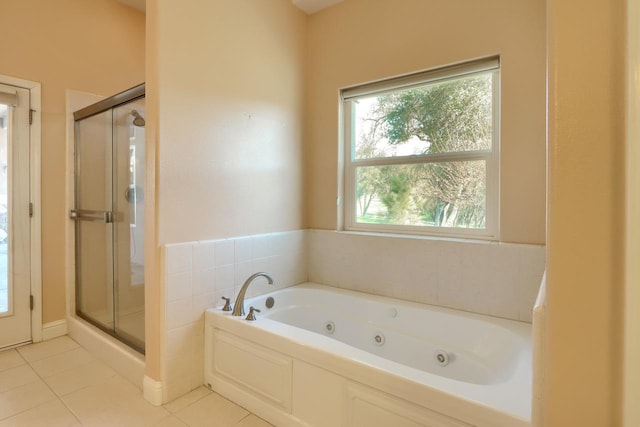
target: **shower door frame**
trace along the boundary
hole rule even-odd
[[[74,282],[75,298],[75,314],[87,322],[139,352],[145,355],[145,348],[140,346],[94,320],[89,316],[80,311],[81,303],[80,299],[81,295],[79,282],[81,277],[80,272],[81,267],[78,261],[79,253],[80,228],[76,222],[81,219],[78,215],[77,207],[79,206],[79,200],[78,183],[79,177],[77,160],[74,155],[74,207],[70,213],[70,217],[76,221],[74,233],[75,239],[74,245],[75,261],[75,278]],[[74,112],[73,115],[75,131],[74,144],[74,152],[77,152],[77,127],[80,121],[116,108],[120,106],[146,97],[146,93],[145,82],[127,90],[100,101]],[[105,214],[104,219],[105,224],[114,223],[116,219],[113,212],[109,212],[109,214]],[[113,238],[110,247],[111,245],[112,259],[111,267],[113,267]],[[112,279],[112,292],[116,293],[115,286],[115,281]],[[87,215],[94,216],[94,213],[86,211]],[[88,221],[94,221],[98,218],[89,218]],[[113,304],[115,304],[116,298],[112,296]],[[110,277],[114,277],[113,269]],[[116,233],[112,229],[112,234]],[[114,143],[112,139],[112,147]]]

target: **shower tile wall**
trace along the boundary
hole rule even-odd
[[[201,241],[166,245],[163,250],[165,294],[166,298],[165,313],[165,339],[163,363],[163,382],[164,402],[169,401],[201,385],[203,380],[204,312],[207,308],[221,305],[223,295],[233,300],[244,282],[253,272],[266,271],[274,278],[274,285],[268,285],[264,278],[257,278],[246,293],[248,297],[307,281],[306,258],[306,240],[304,230],[295,231],[209,241]]]
[[[165,341],[163,353],[163,379],[164,401],[169,401],[201,385],[203,380],[204,312],[207,308],[220,305],[222,296],[230,297],[233,301],[244,281],[254,272],[266,271],[275,279],[275,286],[268,286],[263,278],[257,279],[248,290],[247,297],[308,281],[349,289],[523,321],[531,322],[532,309],[545,267],[545,246],[379,236],[318,230],[295,231],[209,241],[165,245],[163,253],[165,294]]]

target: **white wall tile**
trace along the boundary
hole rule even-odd
[[[214,269],[214,280],[216,289],[224,289],[233,288],[235,284],[234,280],[235,276],[235,266],[232,264],[228,265],[220,266]]]
[[[166,305],[166,329],[169,330],[184,326],[191,322],[193,316],[192,311],[192,297],[190,297],[168,302]]]
[[[268,243],[270,247],[270,251],[269,256],[274,256],[282,254],[285,250],[285,233],[273,233],[268,236]]]
[[[192,243],[182,243],[180,244],[171,244],[166,246],[166,251],[167,273],[171,275],[172,274],[182,273],[191,271],[192,267]]]
[[[274,255],[273,240],[273,234],[268,234],[264,235],[252,236],[253,254],[254,259],[266,258],[270,256]]]
[[[544,266],[546,261],[546,252],[544,246],[528,246],[522,245],[518,248],[519,252],[520,272],[525,275],[538,275],[540,271],[540,266]]]
[[[173,400],[187,393],[191,390],[191,381],[192,371],[191,367],[194,361],[192,355],[186,353],[175,358],[165,360],[165,374],[163,380],[163,400],[166,402]]]
[[[526,322],[532,322],[532,308],[535,302],[541,283],[541,277],[538,273],[528,274],[523,274],[521,273],[518,290],[518,302],[519,320]]]
[[[216,287],[216,283],[215,268],[194,271],[192,274],[192,287],[193,285],[192,295],[202,295],[202,294],[215,292]]]
[[[530,321],[530,313],[544,268],[545,250],[543,246],[509,244],[438,239],[381,236],[318,230],[308,230],[307,235],[307,276],[311,281],[348,289],[469,311],[517,320]]]
[[[497,270],[490,280],[489,304],[487,314],[499,317],[515,320],[519,320],[519,301],[517,265],[503,270]]]
[[[234,263],[239,263],[250,262],[253,258],[253,237],[242,237],[240,238],[232,239],[234,243],[234,254],[235,256]]]
[[[217,296],[213,291],[212,293],[195,296],[192,297],[192,312],[193,314],[192,321],[196,322],[202,320],[204,316],[204,313],[207,309],[216,307],[216,306],[220,305],[220,301],[215,297]]]
[[[202,270],[206,270],[211,269],[215,267],[215,245],[213,241],[204,241],[202,242],[198,242],[194,244],[192,249],[193,263],[193,271]]]
[[[293,231],[291,232],[281,233],[282,241],[282,249],[283,253],[291,255],[295,253],[302,252],[305,246],[305,233],[302,231]]]
[[[270,267],[269,258],[267,257],[263,257],[265,258],[254,258],[252,262],[253,264],[253,271],[256,272],[267,272],[269,275]]]
[[[169,302],[190,297],[192,294],[192,275],[191,271],[181,273],[169,274],[166,281],[167,289],[167,301]]]
[[[214,242],[214,249],[215,267],[230,265],[234,265],[235,253],[235,248],[234,241],[230,239],[225,239],[223,240],[219,240]]]
[[[280,255],[275,255],[277,256],[268,257],[268,261],[269,269],[267,272],[273,279],[275,282],[279,283],[283,281],[283,274],[286,268],[286,264],[285,261],[284,256]]]
[[[166,347],[167,351],[166,355],[167,359],[176,359],[184,356],[184,353],[192,351],[195,347],[194,336],[191,323],[177,328],[168,330],[166,333]]]

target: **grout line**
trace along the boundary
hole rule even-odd
[[[25,384],[21,385],[20,387],[34,383],[38,381],[42,382],[48,389],[52,392],[53,398],[41,403],[41,404],[31,407],[19,412],[17,412],[7,417],[0,418],[0,420],[7,420],[11,418],[22,414],[40,407],[46,404],[50,403],[55,400],[60,401],[66,408],[66,405],[44,380],[33,368],[29,362],[25,360],[27,367],[36,375],[38,379],[32,382]],[[76,420],[80,421],[73,412],[71,412]],[[6,392],[2,393],[3,394],[11,390],[7,390]]]
[[[177,416],[177,413],[182,411],[193,405],[203,399],[209,396],[214,393],[216,393],[211,390],[210,390],[203,386],[200,386],[204,388],[209,392],[204,394],[200,397],[195,400],[182,408],[174,412],[167,408],[167,406],[179,399],[184,397],[191,393],[197,389],[191,391],[184,395],[177,398],[172,401],[165,404],[161,405],[163,407],[169,412],[172,414]],[[184,421],[181,419],[180,417],[181,421]]]
[[[252,413],[246,409],[247,408],[241,407],[244,409],[249,413],[242,418],[235,424],[234,423],[233,427],[237,426],[244,420],[252,415]]]
[[[30,362],[27,361],[27,364],[33,371],[47,388],[51,391],[55,398],[57,400],[66,408],[77,421],[81,426],[82,424],[79,418],[76,414],[66,403],[62,398],[62,396],[58,395],[47,382],[33,367]],[[66,352],[67,351],[58,353],[56,354],[62,354]],[[47,358],[39,359],[40,360],[44,360]],[[33,362],[37,362],[37,360]],[[81,348],[83,347],[78,346]]]
[[[28,361],[24,355],[23,355],[19,349],[19,348],[23,348],[23,349],[29,345],[34,345],[32,346],[41,345],[52,341],[54,340],[43,341],[39,343],[33,343],[17,348],[16,349],[23,359],[29,364],[31,364],[31,362],[38,362],[49,358],[55,356],[71,351],[76,350],[79,348],[83,348],[77,342],[66,335],[64,335],[73,341],[76,345],[76,347],[65,350],[52,354],[48,355],[48,356],[31,361]],[[54,339],[61,338],[59,337],[58,337]]]
[[[33,368],[32,364],[37,363],[50,357],[57,356],[79,348],[88,351],[83,346],[79,345],[77,347],[59,352],[31,362],[27,361],[23,355],[19,352],[18,353],[24,362],[24,364],[18,366],[26,366],[35,373],[36,377],[52,392],[52,398],[36,406],[0,419],[5,420],[35,409],[43,405],[53,403],[56,399],[71,414],[81,427],[83,424],[80,418],[69,405],[67,405],[64,399],[64,395],[58,395],[44,378]],[[182,423],[188,426],[189,425],[178,413],[202,400],[214,394],[240,407],[247,412],[234,426],[238,425],[248,417],[255,414],[227,398],[201,385],[206,392],[188,405],[178,411],[174,412],[167,409],[167,404],[161,405],[167,416],[157,421],[160,422],[174,417]],[[114,376],[127,382],[125,378],[116,371]],[[89,363],[96,361],[103,363],[100,359],[94,357]],[[66,373],[74,367],[58,373]],[[79,391],[87,387],[87,386],[73,392]],[[84,366],[84,364],[78,366]]]
[[[52,357],[56,357],[63,354],[78,350],[78,348],[82,349],[85,352],[92,358],[85,363],[82,363],[54,373],[49,375],[48,377],[54,376],[88,364],[100,359],[98,359],[92,354],[87,350],[80,346],[75,348],[58,353],[39,360],[33,361],[35,363],[43,361],[51,358]],[[28,362],[30,367],[40,376],[40,375],[32,365]],[[45,377],[40,377],[44,380]]]

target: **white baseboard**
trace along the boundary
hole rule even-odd
[[[56,321],[47,323],[42,325],[42,340],[46,341],[55,338],[62,336],[67,335],[67,323],[65,319],[63,319]]]
[[[150,403],[155,406],[161,406],[163,402],[163,395],[162,382],[153,379],[145,375],[143,381],[143,395],[145,399]]]

